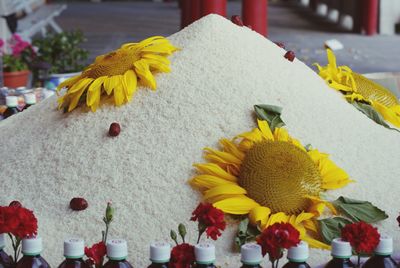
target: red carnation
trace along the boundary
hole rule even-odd
[[[187,243],[183,243],[174,247],[171,252],[170,268],[190,268],[193,264],[195,260],[194,248],[195,247]]]
[[[287,249],[291,247],[296,246],[300,241],[300,234],[291,224],[287,223],[276,223],[263,230],[262,234],[257,237],[257,242],[262,248],[262,253],[264,256],[268,253],[271,261],[277,260],[277,259],[281,258],[282,252],[283,249]]]
[[[196,209],[192,213],[191,221],[199,221],[199,232],[201,233],[206,232],[208,238],[215,240],[217,240],[220,235],[221,237],[221,231],[225,230],[226,226],[226,223],[224,219],[224,213],[210,204],[204,204],[200,203]]]
[[[38,226],[37,224],[37,220],[32,211],[22,207],[12,206],[10,207],[0,207],[0,233],[10,233],[15,236],[21,239],[28,236],[33,236],[37,234],[37,230]]]
[[[380,240],[380,235],[377,229],[371,225],[364,222],[357,222],[359,223],[348,224],[342,229],[341,233],[341,237],[344,241],[348,241],[356,252],[359,254],[368,254],[372,253],[378,244]]]
[[[102,241],[98,243],[93,245],[91,248],[85,247],[85,255],[94,263],[96,267],[101,266],[103,263],[104,256],[106,255],[106,246],[104,242]]]

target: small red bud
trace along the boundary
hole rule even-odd
[[[279,47],[285,49],[285,47],[284,43],[280,42],[273,42]]]
[[[240,16],[238,15],[234,15],[231,17],[231,21],[235,24],[242,27],[243,26],[244,26],[243,22]]]
[[[84,210],[88,207],[88,203],[84,198],[76,197],[77,198],[72,198],[70,202],[70,208],[75,211],[79,211]]]
[[[114,123],[111,124],[109,130],[109,134],[111,137],[115,137],[119,135],[120,133],[121,128],[120,127],[119,123],[114,122]]]
[[[288,51],[284,56],[286,59],[292,62],[293,62],[293,61],[295,58],[295,53],[292,51]]]
[[[12,201],[9,205],[9,207],[22,207],[22,205],[19,201],[16,200]]]

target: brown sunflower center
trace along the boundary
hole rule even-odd
[[[358,93],[368,100],[375,101],[376,101],[388,107],[391,107],[399,104],[399,102],[396,97],[392,92],[385,88],[375,83],[373,83],[369,80],[362,76],[358,74],[353,74],[357,87]]]
[[[297,214],[309,207],[310,203],[305,195],[318,196],[321,190],[321,175],[317,167],[307,153],[295,146],[287,142],[279,142],[265,141],[256,144],[248,151],[240,169],[239,180],[240,185],[247,190],[247,195],[261,205],[270,208],[273,213],[282,212],[289,214]]]
[[[106,76],[123,75],[127,71],[133,68],[135,61],[139,60],[139,55],[137,51],[132,49],[118,49],[107,54],[97,57],[94,63],[92,64],[85,70],[83,75],[86,77],[93,78],[95,79],[102,76]]]

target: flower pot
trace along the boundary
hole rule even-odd
[[[27,86],[28,81],[29,79],[30,71],[28,70],[22,70],[24,71],[8,72],[3,72],[4,87],[5,86],[11,88],[15,88],[20,87]]]
[[[51,90],[55,90],[59,84],[68,79],[72,77],[76,76],[80,74],[80,72],[77,72],[73,73],[67,73],[55,74],[51,74],[47,80],[45,82],[45,86],[46,88]]]

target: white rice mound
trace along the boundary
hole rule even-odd
[[[147,89],[139,89],[131,103],[122,107],[103,106],[95,113],[78,110],[66,115],[56,109],[56,97],[51,98],[15,116],[0,123],[0,171],[1,181],[0,204],[6,205],[13,200],[19,200],[37,215],[45,247],[43,255],[54,267],[63,260],[63,240],[71,235],[83,237],[88,245],[100,241],[103,228],[102,217],[107,201],[112,200],[116,209],[115,220],[110,231],[110,237],[128,239],[129,259],[135,267],[148,267],[148,244],[154,240],[169,240],[169,231],[181,222],[189,223],[190,214],[200,200],[200,194],[186,183],[194,174],[192,163],[202,162],[202,147],[217,146],[219,138],[229,138],[256,127],[253,115],[253,104],[275,104],[283,107],[283,118],[291,135],[329,154],[338,165],[346,170],[357,183],[335,192],[330,191],[329,196],[334,200],[340,195],[370,201],[386,211],[391,216],[378,228],[394,237],[396,246],[400,245],[400,233],[395,219],[400,209],[398,205],[400,141],[400,134],[377,125],[344,101],[341,95],[327,87],[314,71],[298,60],[291,62],[284,58],[285,51],[250,29],[236,26],[220,16],[209,15],[170,37],[170,42],[183,49],[172,56],[172,73],[157,75],[158,90],[154,92]],[[230,226],[217,243],[217,263],[223,267],[240,267],[238,254],[232,252],[236,226]],[[86,198],[90,207],[81,213],[69,210],[70,199],[78,196]],[[309,264],[314,265],[330,260],[329,252],[312,249]],[[117,138],[110,138],[107,134],[110,123],[119,121],[123,130]],[[189,225],[190,241],[194,243],[197,235],[196,225]]]

